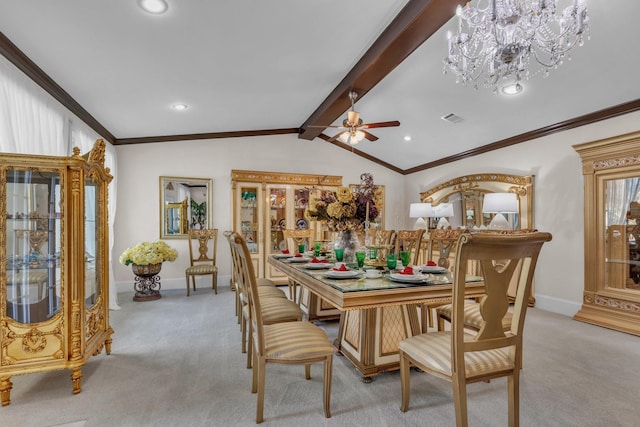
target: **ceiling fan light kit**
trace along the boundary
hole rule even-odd
[[[475,87],[491,87],[496,94],[500,85],[512,85],[541,73],[546,77],[550,69],[559,67],[565,59],[570,59],[568,53],[575,45],[582,46],[585,37],[589,39],[589,17],[585,0],[479,0],[473,7],[469,1],[465,7],[458,6],[456,12],[458,23],[457,34],[448,34],[448,53],[444,60],[444,73],[453,72],[458,83],[471,84]],[[563,10],[557,6],[564,1],[569,3]]]
[[[351,103],[351,108],[347,113],[347,118],[343,120],[342,126],[333,126],[311,125],[308,127],[324,128],[328,127],[341,129],[345,129],[329,139],[329,141],[333,141],[338,140],[347,144],[356,145],[365,138],[373,142],[379,138],[364,129],[387,127],[393,127],[401,125],[399,121],[394,121],[370,123],[363,123],[359,113],[354,108],[355,101],[359,95],[353,90],[349,92],[349,96]]]

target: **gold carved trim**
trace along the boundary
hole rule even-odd
[[[521,196],[526,195],[526,187],[531,185],[533,182],[533,176],[523,176],[503,174],[475,174],[458,177],[442,183],[424,192],[420,192],[420,200],[424,200],[433,194],[443,189],[450,187],[459,187],[458,190],[463,190],[476,187],[478,182],[494,182],[507,183],[519,188],[510,189],[510,191],[515,192]]]
[[[340,176],[301,174],[286,173],[253,171],[243,170],[231,170],[231,177],[232,183],[240,181],[260,182],[264,184],[289,184],[293,185],[324,186],[342,186],[342,177]]]
[[[588,298],[586,293],[584,298],[585,302],[591,302],[594,304],[606,307],[625,311],[633,313],[640,313],[640,304],[632,302],[622,300],[614,298],[604,297],[600,295],[595,294],[592,301],[587,301],[592,298],[589,298]]]
[[[614,168],[639,165],[640,163],[640,154],[635,155],[623,157],[604,160],[598,161],[594,161],[592,167],[594,171],[600,170],[604,170]]]

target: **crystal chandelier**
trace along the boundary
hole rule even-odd
[[[585,0],[574,0],[562,11],[556,4],[564,0],[478,0],[475,6],[471,6],[469,1],[465,7],[458,6],[456,13],[458,18],[458,29],[456,34],[448,33],[448,54],[444,61],[444,72],[451,70],[456,76],[456,83],[471,84],[475,87],[492,87],[495,94],[499,86],[511,86],[521,91],[520,81],[541,73],[546,77],[550,68],[556,68],[564,62],[564,58],[571,59],[567,52],[576,45],[582,46],[585,34],[589,39],[589,18]]]

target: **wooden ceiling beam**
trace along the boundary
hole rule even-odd
[[[393,71],[396,67],[452,17],[458,4],[464,4],[466,0],[410,0],[362,57],[330,94],[301,126],[300,138],[311,140],[319,136],[325,128],[319,127],[310,128],[309,125],[330,125],[351,106],[348,94],[350,90],[356,90],[359,100],[371,89]]]

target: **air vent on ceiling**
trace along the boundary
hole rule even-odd
[[[442,116],[441,119],[442,119],[449,122],[453,124],[456,124],[461,122],[464,120],[460,117],[453,113],[449,113],[449,114]]]

